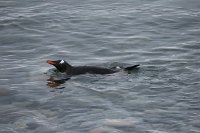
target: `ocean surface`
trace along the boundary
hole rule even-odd
[[[0,125],[0,133],[200,133],[200,0],[56,0],[0,0],[0,7]],[[127,73],[123,72],[107,75],[97,75],[87,74],[72,77],[64,83],[53,86],[49,85],[49,80],[62,78],[63,75],[56,72],[54,68],[46,63],[47,60],[57,60],[62,58],[73,65],[90,65],[106,67],[111,67],[120,65],[125,66],[140,64],[140,69]]]

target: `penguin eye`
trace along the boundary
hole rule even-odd
[[[61,60],[59,64],[63,64],[64,62],[64,60]]]

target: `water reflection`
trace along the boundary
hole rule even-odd
[[[49,76],[51,77],[47,79],[47,86],[51,88],[58,89],[63,89],[66,87],[60,85],[64,84],[67,80],[71,79],[68,77],[64,79],[54,79],[54,77],[53,76]]]

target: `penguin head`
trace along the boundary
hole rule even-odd
[[[64,60],[60,60],[52,61],[48,60],[47,63],[54,66],[62,73],[66,72],[70,69],[71,69],[72,66],[65,61]]]

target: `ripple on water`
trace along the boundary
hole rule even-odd
[[[176,46],[174,47],[161,47],[153,48],[152,51],[159,52],[169,53],[167,54],[171,53],[177,53],[175,54],[180,53],[187,52],[189,51],[185,48],[180,48]]]
[[[112,133],[120,133],[120,130],[109,127],[98,127],[93,129],[92,130],[91,128],[90,133],[109,133],[107,132]]]

